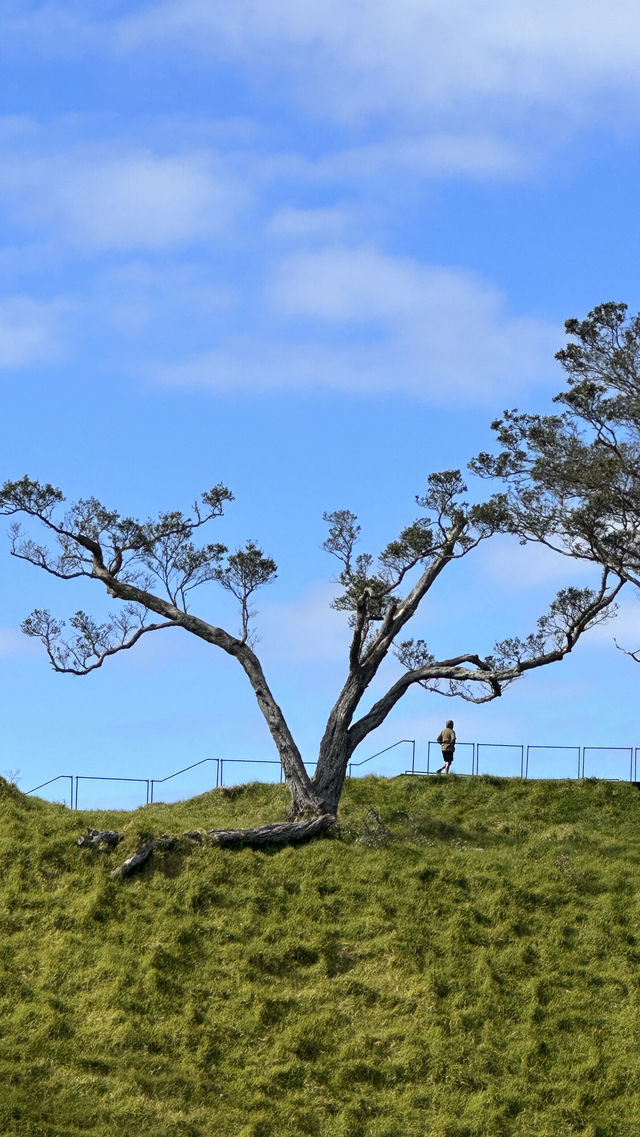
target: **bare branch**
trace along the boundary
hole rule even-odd
[[[637,663],[640,663],[640,648],[633,651],[626,649],[618,643],[614,636],[614,641],[616,648],[631,658]]]
[[[77,633],[73,638],[65,639],[62,633],[66,622],[55,620],[49,611],[36,609],[23,622],[21,627],[26,636],[41,639],[53,668],[59,673],[85,675],[101,667],[107,658],[119,652],[132,648],[145,633],[178,626],[174,621],[145,624],[146,611],[141,613],[132,605],[125,605],[124,609],[102,625],[80,610],[69,621],[69,626]]]
[[[401,661],[409,664],[410,668],[365,715],[351,726],[349,734],[353,749],[374,729],[381,724],[409,687],[418,684],[429,691],[450,697],[456,696],[475,703],[485,703],[501,696],[506,687],[527,671],[560,661],[570,652],[585,632],[613,615],[615,600],[625,582],[619,579],[608,589],[609,572],[604,571],[599,591],[571,589],[561,591],[551,605],[547,614],[538,620],[536,632],[526,638],[504,641],[494,649],[495,654],[484,658],[475,653],[460,655],[451,659],[435,661],[424,641],[406,641],[398,646],[397,653]],[[476,684],[486,689],[481,695],[475,693]]]

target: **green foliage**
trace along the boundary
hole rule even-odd
[[[191,540],[193,533],[209,521],[222,515],[225,503],[233,499],[231,492],[221,483],[200,496],[200,502],[195,502],[191,515],[176,511],[162,513],[156,518],[143,521],[124,516],[107,508],[95,498],[82,499],[69,506],[65,513],[56,515],[56,510],[65,500],[60,490],[25,477],[18,481],[7,481],[0,489],[0,513],[9,516],[20,514],[39,519],[54,544],[51,548],[23,535],[18,522],[11,527],[12,553],[68,580],[77,576],[92,576],[97,562],[122,581],[143,586],[159,584],[173,600],[179,593],[181,597],[202,582],[215,579],[216,570],[226,549],[218,543],[196,547]]]
[[[639,1109],[638,1074],[640,796],[634,787],[619,783],[449,779],[403,778],[346,782],[338,838],[275,853],[233,852],[182,842],[160,854],[143,874],[126,882],[110,880],[110,870],[150,834],[268,821],[287,807],[285,788],[256,785],[129,813],[77,814],[29,797],[0,780],[0,1131],[7,1137],[60,1137],[89,1132],[96,1137],[173,1136],[394,1137],[627,1137]],[[124,831],[126,840],[114,851],[79,850],[74,840],[87,824]]]
[[[567,319],[564,330],[573,338],[556,356],[565,370],[568,386],[553,400],[562,408],[559,415],[523,414],[511,409],[492,424],[502,449],[496,456],[483,452],[469,465],[480,476],[500,479],[509,483],[507,528],[524,539],[540,539],[570,555],[597,562],[635,584],[640,584],[640,544],[638,540],[640,503],[640,316],[628,317],[626,304],[608,302],[593,309],[584,320]]]
[[[249,605],[250,598],[257,589],[275,580],[277,567],[275,561],[265,556],[263,552],[253,541],[249,541],[245,547],[228,556],[224,565],[216,569],[214,576],[217,581],[240,601],[243,642],[249,638],[249,619],[254,614]]]
[[[509,529],[510,517],[507,494],[496,494],[485,502],[471,507],[465,499],[467,487],[459,470],[448,470],[430,474],[427,479],[427,489],[425,495],[416,495],[416,504],[428,514],[407,526],[381,552],[377,558],[368,552],[356,554],[355,549],[361,530],[355,515],[346,509],[323,513],[323,518],[329,525],[329,534],[322,547],[340,561],[343,567],[338,579],[343,591],[333,602],[333,608],[352,613],[351,622],[355,626],[358,616],[369,622],[381,621],[389,611],[394,611],[399,599],[398,590],[412,570],[421,565],[422,572],[444,554],[446,561],[466,554],[481,541],[497,532]]]

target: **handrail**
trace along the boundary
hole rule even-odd
[[[216,762],[216,788],[218,788],[220,767],[220,760],[217,758],[206,758],[199,761],[160,779],[150,779],[150,791],[149,804],[152,804],[154,799],[154,785],[163,783],[179,775],[208,762]]]
[[[527,744],[526,755],[526,759],[525,778],[528,779],[529,761],[529,754],[531,750],[568,750],[577,751],[578,755],[578,770],[577,774],[578,780],[581,776],[581,749],[579,746],[555,745],[547,745]]]
[[[456,741],[455,748],[457,750],[461,747],[472,747],[472,763],[471,774],[474,775],[475,770],[476,742],[460,742]],[[427,743],[427,762],[426,773],[430,775],[430,752],[432,746],[438,746],[442,745],[436,741],[438,740],[429,740]]]
[[[146,804],[153,804],[156,786],[207,763],[216,763],[215,788],[224,785],[224,765],[278,766],[280,782],[284,779],[281,763],[275,760],[205,758],[161,778],[143,778],[94,775],[58,775],[24,792],[29,795],[60,780],[70,780],[70,793],[69,808],[78,810],[79,781],[100,781],[137,783],[146,785]],[[531,752],[538,750],[573,751],[577,756],[577,779],[585,777],[585,758],[589,751],[610,751],[629,755],[629,782],[637,783],[639,746],[620,747],[612,746],[579,746],[527,744],[525,757],[525,744],[480,742],[459,742],[456,747],[471,747],[472,775],[479,775],[480,748],[501,748],[520,749],[520,776],[527,779],[529,775],[529,764]],[[350,762],[347,768],[347,777],[353,777],[353,771],[367,765],[375,758],[387,753],[400,745],[410,745],[412,749],[411,769],[404,772],[411,775],[424,775],[423,771],[415,770],[416,741],[412,739],[401,739],[361,760]],[[427,743],[426,775],[430,775],[430,749],[437,743],[432,740]],[[315,767],[318,763],[310,763],[308,768]]]
[[[399,745],[406,743],[412,745],[412,768],[411,773],[415,774],[415,740],[402,739],[360,761],[361,762],[351,762],[348,766],[348,776],[351,777],[351,771],[352,767],[359,767],[369,762],[380,755],[389,751]]]
[[[37,790],[53,783],[58,780],[68,778],[70,781],[70,808],[73,809],[73,775],[59,775],[45,782],[24,793],[27,795],[33,793]]]
[[[582,778],[585,778],[585,755],[588,750],[607,751],[613,751],[629,753],[630,757],[630,771],[629,780],[633,782],[634,762],[634,747],[605,747],[583,746],[582,751]]]
[[[141,778],[120,777],[112,776],[83,776],[75,775],[75,809],[78,810],[78,784],[80,780],[110,781],[143,783],[146,784],[146,800],[145,804],[149,804],[149,779]]]
[[[279,781],[281,784],[284,779],[284,773],[280,761],[270,760],[236,759],[220,759],[220,787],[224,784],[223,780],[225,763],[230,764],[278,766],[280,771]]]
[[[477,776],[479,772],[480,750],[482,746],[494,749],[499,748],[520,749],[520,777],[524,778],[524,744],[490,743],[476,743],[476,768],[475,772]]]

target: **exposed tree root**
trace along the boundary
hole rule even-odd
[[[98,830],[88,827],[86,834],[78,838],[77,843],[80,847],[92,847],[96,848],[103,844],[113,847],[117,846],[124,838],[124,834],[120,834],[114,831],[102,830]]]
[[[113,870],[110,874],[112,878],[129,876],[142,866],[148,859],[157,847],[166,847],[176,842],[176,838],[168,835],[163,835],[162,837],[150,840],[140,847],[138,851],[124,861],[122,865]]]
[[[336,819],[334,814],[323,814],[306,820],[273,823],[249,829],[208,830],[205,834],[206,838],[222,847],[237,847],[248,846],[255,848],[302,843],[324,833],[334,825]]]
[[[304,843],[324,834],[334,825],[336,819],[333,814],[324,814],[310,819],[269,824],[249,829],[204,830],[185,833],[184,837],[201,843],[207,841],[225,848],[239,848],[243,847],[262,848],[282,846]],[[164,835],[144,843],[138,850],[111,873],[112,877],[127,877],[139,869],[159,847],[169,847],[177,841],[176,836]],[[79,839],[79,844],[91,844],[96,843],[86,839]]]

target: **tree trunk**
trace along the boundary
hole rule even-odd
[[[316,772],[312,780],[312,788],[318,800],[322,812],[336,814],[353,748],[350,746],[347,732],[343,730],[335,733],[330,745],[326,747],[321,746]]]
[[[288,813],[288,817],[293,822],[310,815],[317,816],[331,811],[335,814],[336,810],[327,809],[323,800],[314,790],[312,781],[310,790],[300,783],[296,776],[291,774],[284,777],[291,796],[291,802]]]

